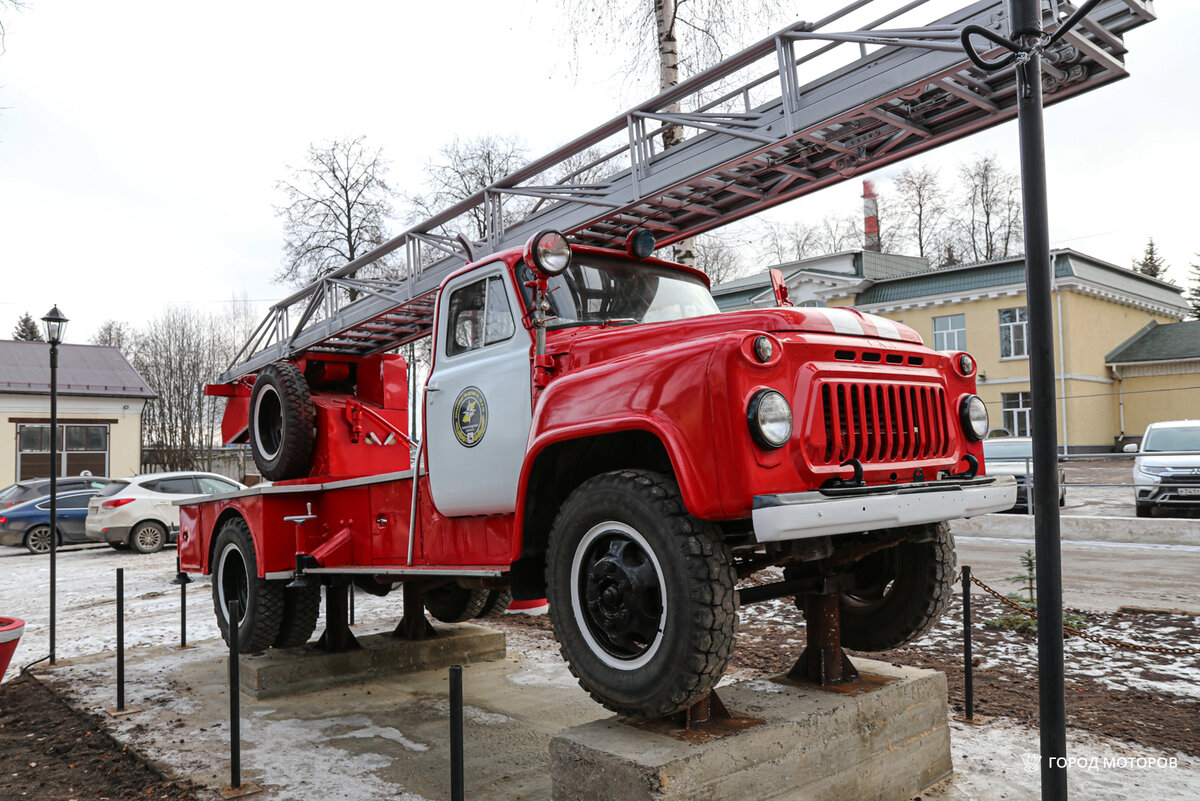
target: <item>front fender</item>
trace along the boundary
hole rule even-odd
[[[539,457],[549,446],[573,439],[632,431],[645,431],[658,438],[669,457],[688,512],[703,519],[720,519],[723,515],[717,483],[717,458],[710,438],[711,402],[706,378],[713,350],[720,337],[708,337],[616,359],[571,372],[553,381],[542,393],[535,409],[520,482],[515,527],[519,554],[530,475]]]

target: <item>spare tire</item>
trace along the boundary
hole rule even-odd
[[[263,477],[273,481],[305,477],[310,470],[316,438],[316,414],[307,382],[298,368],[289,362],[278,362],[267,366],[259,372],[254,384],[250,400],[249,438],[254,461]]]

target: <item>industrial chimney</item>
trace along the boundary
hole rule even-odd
[[[863,180],[864,217],[864,249],[868,251],[881,252],[881,242],[878,215],[878,205],[873,182],[869,180]]]

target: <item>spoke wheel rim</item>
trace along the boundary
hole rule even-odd
[[[571,565],[570,588],[573,613],[580,632],[593,654],[609,667],[624,671],[635,670],[649,663],[662,647],[668,608],[663,570],[652,548],[641,534],[625,523],[606,521],[591,528],[584,536],[575,550]]]
[[[156,526],[150,525],[144,525],[139,527],[134,536],[139,548],[149,551],[155,549],[159,546],[162,536],[161,532]]]
[[[29,549],[36,553],[41,554],[50,552],[50,531],[48,527],[44,526],[40,526],[32,530],[28,535],[28,545]]]

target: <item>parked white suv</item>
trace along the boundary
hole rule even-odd
[[[1123,450],[1138,453],[1133,470],[1137,517],[1151,516],[1156,508],[1200,510],[1200,420],[1181,420],[1150,423],[1145,432],[1140,449],[1131,443]]]
[[[221,475],[199,472],[172,472],[136,476],[131,478],[115,480],[90,500],[85,527],[86,536],[93,541],[105,542],[119,550],[130,548],[141,553],[151,553],[162,549],[167,542],[174,541],[179,529],[179,508],[173,503],[183,499],[244,489],[244,485]]]

